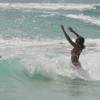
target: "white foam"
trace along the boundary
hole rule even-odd
[[[96,25],[100,25],[100,18],[98,18],[87,16],[82,14],[78,15],[72,14],[68,14],[67,17],[75,19],[78,19],[83,21],[87,23],[91,23]]]
[[[56,78],[60,75],[60,76],[69,77],[73,78],[73,72],[69,69],[70,67],[70,52],[71,48],[72,48],[66,40],[58,39],[60,40],[47,39],[37,40],[23,39],[23,40],[19,38],[5,39],[1,38],[0,41],[0,55],[3,56],[1,59],[5,58],[4,59],[12,57],[17,57],[17,56],[21,57],[22,61],[25,66],[26,70],[28,71],[31,76],[35,74],[33,73],[38,73],[51,78],[51,77]],[[83,68],[85,68],[88,72],[89,70],[90,75],[92,78],[92,80],[100,80],[100,75],[99,73],[100,69],[99,64],[100,66],[99,58],[100,60],[100,39],[86,39],[86,52],[81,54],[80,61],[81,63]]]
[[[57,45],[62,46],[63,45],[64,47],[64,45],[69,47],[70,46],[71,47],[69,43],[67,43],[69,42],[64,39],[54,39],[56,40],[52,39],[26,39],[22,38],[24,39],[18,38],[8,38],[8,39],[4,37],[1,36],[0,39],[0,47],[5,47],[9,46],[21,48],[26,47],[33,46],[33,47],[37,46],[35,47],[44,46],[51,46],[51,47],[55,45],[55,46],[59,46]],[[88,47],[93,47],[96,48],[94,47],[99,48],[100,46],[100,39],[98,38],[99,39],[94,39],[86,38],[85,41],[85,45]],[[74,39],[73,40],[74,42]]]
[[[4,8],[19,9],[38,9],[53,10],[61,9],[68,10],[78,10],[91,9],[95,9],[95,4],[83,4],[69,3],[0,3],[0,8]]]

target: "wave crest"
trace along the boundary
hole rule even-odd
[[[92,9],[96,9],[95,4],[82,4],[68,3],[0,3],[0,8],[13,9],[38,9],[53,10],[61,9],[68,10],[79,10]]]
[[[87,23],[91,23],[96,25],[100,25],[100,18],[98,18],[87,16],[82,14],[78,15],[72,14],[68,14],[67,17],[75,19],[78,19],[83,21]]]

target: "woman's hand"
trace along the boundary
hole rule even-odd
[[[73,27],[69,27],[68,29],[70,32],[74,32],[75,31],[71,28]]]

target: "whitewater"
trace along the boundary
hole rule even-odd
[[[44,40],[39,41],[35,40],[22,40],[18,39],[14,38],[16,39],[4,40],[2,38],[0,44],[1,50],[0,49],[1,54],[1,61],[4,60],[8,59],[19,58],[21,63],[24,67],[26,71],[31,77],[34,76],[34,73],[42,75],[43,73],[44,77],[52,78],[57,78],[58,75],[59,77],[59,73],[62,73],[62,77],[64,76],[69,77],[73,79],[74,77],[74,75],[71,76],[71,73],[72,75],[74,71],[72,72],[70,68],[70,54],[71,46],[63,40],[48,40],[44,41]],[[83,69],[84,68],[88,71],[90,72],[91,78],[90,80],[98,80],[100,79],[98,73],[99,75],[99,60],[98,62],[100,55],[99,57],[100,46],[99,44],[100,40],[98,39],[94,39],[94,41],[90,39],[87,39],[86,46],[87,47],[85,51],[83,53],[81,59]],[[93,67],[90,67],[95,63],[97,64]],[[66,75],[63,75],[63,71],[64,73]],[[93,56],[96,55],[96,57]],[[89,59],[89,61],[86,60]],[[96,53],[94,52],[97,51]],[[52,77],[51,75],[52,73]]]

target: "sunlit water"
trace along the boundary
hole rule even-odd
[[[100,5],[99,0],[95,0],[94,2],[82,0],[73,2],[64,0],[60,1],[49,1],[51,0],[45,1],[31,1],[26,0],[14,1],[13,2],[9,1],[0,1],[0,58],[0,96],[1,100],[59,100],[85,100],[83,99],[90,100],[99,100],[100,96],[99,97],[100,87],[100,60],[99,62],[100,56]],[[73,40],[75,40],[75,36],[67,30],[67,27],[71,26],[79,33],[84,36],[86,40],[85,44],[86,48],[82,53],[80,57],[80,61],[82,66],[82,68],[78,70],[71,67],[70,58],[70,51],[72,47],[66,40],[60,28],[60,24],[64,24],[66,30]]]

